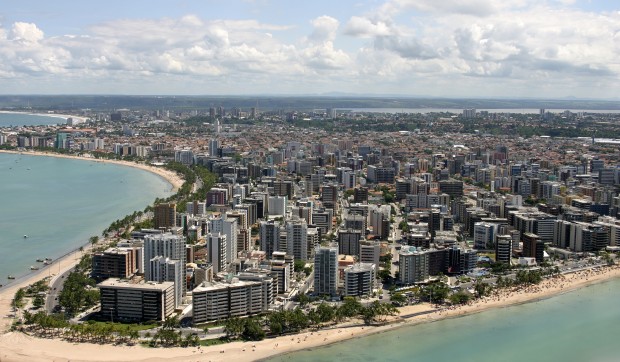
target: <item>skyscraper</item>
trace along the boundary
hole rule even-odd
[[[338,268],[338,250],[335,248],[320,248],[316,250],[314,261],[314,290],[317,295],[328,295],[335,296],[337,292],[337,280],[338,276],[337,272]]]
[[[168,258],[171,260],[178,260],[181,266],[181,270],[184,271],[186,262],[185,238],[183,236],[170,234],[155,234],[153,235],[146,235],[144,243],[145,275],[145,280],[150,281],[160,281],[159,276],[155,275],[155,269],[151,269],[151,261],[157,257]],[[182,272],[182,294],[185,294],[186,289],[184,272]]]
[[[261,221],[260,224],[259,234],[260,240],[260,250],[265,251],[268,258],[272,258],[271,257],[274,251],[280,251],[280,222],[271,220],[269,221]]]
[[[292,220],[286,222],[287,254],[294,256],[295,260],[307,260],[308,258],[307,224],[305,220],[301,219],[298,219]]]
[[[158,229],[161,228],[168,228],[176,226],[176,203],[167,203],[165,204],[159,204],[155,205],[154,210],[154,228]]]

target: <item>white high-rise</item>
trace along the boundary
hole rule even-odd
[[[211,263],[213,268],[213,273],[215,274],[226,270],[226,251],[227,239],[226,235],[219,233],[209,233],[207,239],[207,261]]]
[[[181,266],[181,270],[184,271],[186,262],[186,252],[185,248],[186,242],[184,236],[169,234],[145,235],[144,248],[144,258],[145,266],[149,266],[144,268],[146,281],[159,281],[158,276],[154,275],[150,265],[151,261],[152,260],[157,257],[167,258],[171,260],[178,260]],[[182,294],[184,295],[186,291],[186,286],[184,282],[181,282]],[[182,277],[181,281],[185,279],[184,272],[181,272]],[[175,284],[175,291],[177,287]]]
[[[297,219],[295,220],[291,220],[286,222],[287,254],[294,256],[295,260],[308,260],[308,250],[307,227],[306,221],[302,219]]]
[[[184,266],[182,266],[180,260],[173,260],[169,258],[161,256],[158,256],[150,260],[149,267],[149,271],[152,279],[152,281],[163,282],[174,282],[175,307],[178,307],[182,302],[183,288],[185,276],[184,270]]]
[[[213,233],[221,233],[226,235],[226,239],[225,260],[226,265],[230,264],[233,260],[237,258],[237,249],[238,227],[238,221],[236,218],[228,217],[222,217],[210,220],[210,226],[209,230]]]

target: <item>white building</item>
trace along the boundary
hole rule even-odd
[[[344,268],[344,296],[370,296],[373,292],[376,273],[376,265],[367,263],[358,263]]]
[[[226,235],[225,263],[228,265],[235,259],[237,258],[237,250],[238,226],[238,220],[235,218],[223,217],[211,219],[209,225],[209,230],[213,233],[220,233]]]
[[[405,285],[409,285],[427,280],[429,276],[429,257],[428,253],[424,251],[420,251],[413,247],[408,248],[404,247],[399,254],[399,283]]]
[[[308,260],[308,251],[307,226],[306,221],[301,219],[297,219],[295,220],[290,220],[286,222],[287,254],[294,256],[295,260]]]
[[[150,270],[151,280],[157,282],[173,282],[174,286],[175,308],[182,304],[183,286],[185,283],[185,265],[181,265],[180,261],[161,256],[158,256],[150,260],[149,266]]]
[[[164,258],[168,258],[172,260],[179,260],[183,270],[185,270],[186,259],[185,238],[181,235],[168,234],[156,234],[146,235],[144,241],[144,249],[145,281],[155,281],[158,277],[151,274],[152,270],[148,266],[151,260],[159,256]],[[182,284],[182,294],[185,295],[186,289],[184,281]],[[182,280],[186,277],[183,275]]]
[[[207,261],[211,263],[213,267],[213,272],[216,274],[220,272],[225,271],[227,266],[226,259],[226,252],[227,236],[223,234],[219,233],[209,233],[207,237]]]
[[[263,283],[256,281],[240,281],[235,277],[231,283],[204,283],[193,290],[193,318],[195,324],[227,319],[233,317],[239,317],[256,315],[267,311],[270,305],[265,305],[263,295]]]

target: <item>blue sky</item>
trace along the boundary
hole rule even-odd
[[[34,1],[5,1],[0,11],[0,94],[231,94],[318,94],[334,92],[415,96],[474,97],[559,97],[612,98],[620,95],[620,10],[615,1],[541,0],[444,0],[324,1],[216,0]]]

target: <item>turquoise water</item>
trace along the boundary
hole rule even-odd
[[[28,273],[31,265],[36,265],[36,258],[56,258],[87,243],[90,236],[99,235],[111,222],[137,210],[142,210],[157,197],[165,197],[171,195],[171,185],[160,177],[146,171],[130,167],[85,160],[78,160],[15,154],[0,154],[0,284],[7,284],[6,275],[20,276]]]
[[[504,362],[519,361],[620,361],[620,344],[617,339],[620,328],[620,309],[617,304],[620,299],[620,280],[616,279],[544,300],[521,305],[491,310],[474,315],[405,327],[383,333],[356,339],[313,350],[299,352],[274,358],[270,361],[403,361],[500,361]]]
[[[66,123],[65,119],[57,117],[53,117],[41,115],[37,115],[17,113],[0,113],[0,128],[4,127],[15,126],[22,126],[45,125],[55,125],[61,123],[63,124]]]

